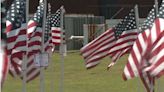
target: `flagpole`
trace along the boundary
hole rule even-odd
[[[158,0],[154,0],[155,6],[155,16],[156,18],[159,11],[158,7],[159,5]],[[157,92],[159,90],[160,92],[160,81],[157,81]],[[153,92],[154,90],[154,88],[152,88],[151,91]],[[151,84],[153,85],[153,81]]]
[[[53,77],[52,80],[50,84],[52,84],[50,86],[51,90],[50,88],[51,92],[54,92],[54,82],[55,84],[54,79]],[[48,16],[52,16],[51,15],[51,5],[52,4],[48,3]],[[50,67],[52,74],[51,72],[51,76],[55,76],[54,75],[53,71],[54,72],[53,64],[49,64],[52,65]],[[51,60],[52,56],[50,54],[49,57],[49,62],[52,63],[52,58]],[[50,17],[48,17],[48,18],[49,18]],[[51,25],[51,24],[50,23],[50,25]],[[50,27],[51,29],[51,26]]]
[[[23,60],[22,65],[23,63],[22,67],[23,77],[23,83],[22,92],[26,92],[27,90],[26,85],[27,75],[26,77],[27,70],[26,72],[27,66],[27,55],[28,49],[26,49],[26,54],[23,55]],[[29,11],[29,0],[26,0],[25,6],[26,4],[26,10],[25,8],[26,12],[26,30],[28,30],[28,25]],[[28,37],[26,33],[26,48],[28,46],[27,44],[28,42],[28,38],[27,40]]]
[[[123,9],[124,11],[124,8],[122,8],[116,12],[110,19],[110,20],[117,16]]]
[[[158,12],[158,0],[155,0],[155,16],[157,16]]]
[[[64,92],[64,85],[63,87],[64,81],[64,48],[63,39],[64,25],[63,21],[64,19],[64,11],[65,13],[64,8],[62,5],[61,10],[62,8],[61,16],[61,20],[60,21],[61,25],[60,25],[62,33],[61,35],[61,39],[60,50],[59,48],[60,52],[61,60],[60,67],[61,69],[60,82],[59,88],[60,86],[59,91],[60,92]]]
[[[136,24],[137,29],[139,29],[139,16],[138,5],[135,5],[135,9],[133,10],[135,10],[135,14]]]
[[[26,78],[27,80],[26,71],[26,67],[27,63],[26,65],[27,59],[27,55],[25,54],[24,53],[23,58],[22,62],[23,60],[22,65],[23,78],[22,83],[23,81],[22,85],[23,83],[22,92],[26,92]]]
[[[40,2],[44,1],[42,2],[44,2],[44,12],[42,26],[43,24],[42,29],[42,41],[41,50],[41,54],[45,53],[44,52],[44,41],[45,27],[46,20],[47,6],[47,0],[41,0]],[[41,65],[40,68],[40,92],[45,92],[45,86],[44,83],[45,85],[44,71],[44,66]]]
[[[136,26],[139,31],[139,16],[138,5],[136,4],[134,8],[135,14]],[[139,81],[138,84],[138,92],[141,92],[140,87],[141,89],[140,83]],[[141,30],[140,31],[141,33]]]

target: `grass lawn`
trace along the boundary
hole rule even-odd
[[[111,60],[108,58],[103,59],[100,64],[96,67],[92,69],[88,70],[85,69],[83,58],[80,56],[79,52],[74,52],[76,53],[68,53],[64,60],[64,82],[63,89],[64,87],[64,92],[145,92],[142,84],[139,79],[140,78],[135,78],[126,82],[122,80],[122,72],[125,64],[127,60],[127,56],[122,57],[114,67],[112,67],[110,71],[107,71],[106,68],[108,64]],[[59,92],[60,85],[61,67],[60,57],[57,53],[53,55],[52,62],[49,66],[45,71],[45,92]],[[2,92],[22,92],[22,83],[20,79],[13,79],[9,74],[5,83]],[[28,83],[27,86],[27,92],[39,92],[39,77],[34,80]],[[158,82],[157,83],[156,88],[156,92],[163,92],[164,88],[164,79],[163,77],[156,81]],[[51,86],[53,86],[53,91],[51,91]]]

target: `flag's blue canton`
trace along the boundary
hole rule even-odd
[[[158,12],[157,17],[162,18],[164,18],[164,0],[163,0],[161,6],[159,10],[159,14]]]
[[[52,15],[51,20],[52,26],[55,27],[60,27],[60,23],[61,11],[63,10],[59,9],[58,9],[55,14],[56,15]]]
[[[124,18],[119,24],[114,27],[115,31],[115,37],[118,39],[120,35],[121,35],[123,31],[126,31],[138,28],[136,26],[135,13],[133,9],[132,9],[129,14],[129,15]]]
[[[142,25],[140,27],[141,31],[142,29],[143,31],[152,27],[155,17],[155,9],[153,7],[152,9],[149,13],[146,19]]]
[[[20,11],[20,17],[19,15],[20,18],[22,23],[26,23],[26,4],[25,0],[21,0],[21,7],[22,7]]]
[[[12,28],[13,30],[19,28],[21,25],[20,13],[21,7],[21,0],[15,0],[12,4],[10,8],[7,13],[7,16],[6,20],[9,20],[12,24],[13,27]]]
[[[48,13],[46,24],[45,33],[44,37],[45,35],[44,42],[47,42],[49,38],[51,35],[51,13],[49,11],[49,15]]]
[[[37,12],[35,13],[33,18],[31,19],[38,23],[38,26],[41,27],[42,27],[43,18],[44,12],[44,3],[42,2],[40,2],[40,4],[37,8]]]

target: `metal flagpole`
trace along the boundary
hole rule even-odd
[[[139,31],[139,16],[138,5],[136,4],[134,8],[135,14],[136,26]],[[139,81],[138,84],[138,92],[141,92],[140,87],[141,89],[140,83]]]
[[[61,70],[60,83],[59,88],[60,86],[59,91],[60,92],[64,92],[64,85],[63,87],[64,81],[64,48],[63,39],[64,35],[63,37],[64,29],[64,12],[65,14],[64,6],[61,6],[61,21],[60,19],[61,26],[60,24],[61,29],[62,33],[61,31],[62,35],[61,33],[61,39],[60,50],[61,62],[60,66]]]
[[[122,8],[116,12],[110,19],[110,20],[117,16],[124,8]]]
[[[23,77],[22,83],[23,81],[22,85],[23,83],[22,92],[26,92],[26,81],[27,77],[26,74],[26,70],[27,66],[26,68],[27,62],[27,54],[24,54],[23,56],[23,60],[22,65],[23,63],[22,67]]]
[[[158,0],[155,0],[155,16],[157,16],[158,12]]]
[[[51,80],[51,81],[50,85],[51,83],[50,87],[51,89],[50,88],[51,92],[54,92],[54,82],[55,84],[54,79],[53,77]],[[48,16],[52,16],[51,15],[51,5],[52,4],[48,3]],[[52,73],[51,72],[51,76],[55,76],[54,75],[53,71],[54,72],[53,64],[50,64],[50,68]],[[49,55],[49,62],[52,63],[52,57],[53,56]],[[50,25],[50,29],[51,31],[51,27]],[[49,18],[51,17],[47,17]],[[51,26],[51,23],[50,24]]]
[[[27,91],[26,88],[27,90],[26,85],[27,75],[26,77],[27,70],[26,72],[27,66],[27,57],[28,47],[26,50],[26,54],[23,55],[23,60],[22,65],[23,63],[22,68],[23,75],[23,79],[22,83],[23,81],[22,85],[23,83],[22,92],[26,92]],[[25,8],[26,12],[26,48],[28,46],[27,42],[28,44],[28,39],[27,38],[28,38],[27,34],[28,24],[28,19],[29,15],[28,17],[29,13],[29,0],[26,0],[25,4],[26,6],[26,10]]]
[[[135,16],[137,29],[139,29],[139,16],[138,5],[135,5],[135,10],[134,8],[135,12]]]
[[[40,2],[44,1],[44,12],[42,24],[43,25],[42,28],[42,40],[41,51],[42,49],[41,54],[45,53],[44,52],[44,41],[45,27],[46,20],[47,6],[47,0],[40,0]],[[45,82],[44,73],[44,66],[41,65],[40,68],[40,92],[45,92],[45,86],[44,83],[45,85],[44,80]]]
[[[154,0],[155,6],[155,16],[156,18],[159,11],[158,7],[159,3],[158,5],[158,0]],[[160,81],[157,81],[157,92],[160,91]],[[153,86],[151,90],[153,92],[154,90]],[[153,82],[152,83],[153,85]]]

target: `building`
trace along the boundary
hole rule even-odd
[[[118,15],[113,18],[121,18],[128,13],[129,10],[134,7],[135,4],[138,4],[139,6],[139,13],[141,18],[146,17],[146,16],[148,12],[152,7],[154,3],[154,0],[47,0],[49,4],[50,2],[52,6],[52,13],[53,13],[62,5],[64,5],[67,12],[67,14],[93,14],[99,16],[104,16],[109,19],[112,18],[113,15],[122,8],[124,8]],[[34,13],[38,4],[38,1],[40,0],[29,0],[30,2],[30,10],[29,8],[30,13]],[[8,4],[6,5],[10,5],[11,4],[11,0],[6,0]],[[158,0],[158,2],[161,2],[163,0]],[[144,9],[144,13],[143,11]]]

